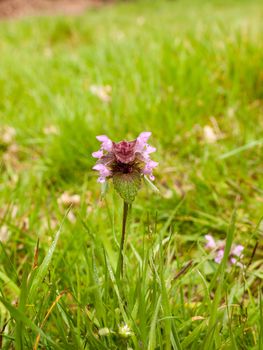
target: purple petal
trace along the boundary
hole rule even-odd
[[[100,159],[103,155],[103,151],[101,150],[97,151],[92,153],[92,157]]]
[[[97,181],[99,183],[103,183],[107,180],[105,179],[107,178],[100,176]]]

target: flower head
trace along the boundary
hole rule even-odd
[[[98,159],[97,164],[92,168],[100,172],[99,182],[101,182],[100,177],[105,179],[112,176],[114,172],[129,173],[133,171],[137,171],[141,174],[148,175],[153,179],[152,171],[158,164],[158,163],[150,159],[150,154],[156,151],[156,148],[150,146],[147,142],[152,133],[149,132],[142,132],[134,141],[121,141],[117,143],[112,141],[105,135],[101,135],[96,137],[101,143],[100,150],[92,153],[93,157]]]
[[[113,146],[112,149],[118,163],[128,164],[134,162],[135,158],[135,153],[136,149],[135,149],[137,141],[138,140],[136,140],[128,142],[129,141],[122,141],[118,143],[113,142]]]
[[[127,338],[133,335],[133,333],[129,326],[126,324],[119,326],[119,330],[118,331],[119,335],[123,337],[123,338]]]
[[[92,153],[92,156],[97,159],[97,162],[93,169],[99,172],[98,182],[104,183],[108,178],[113,178],[115,186],[117,185],[118,189],[123,186],[124,181],[127,184],[136,183],[139,187],[141,176],[146,175],[152,180],[154,180],[153,169],[159,164],[150,158],[150,154],[156,151],[156,149],[148,144],[148,140],[151,135],[151,132],[142,132],[135,140],[129,141],[124,140],[119,142],[113,142],[105,135],[100,135],[95,138],[102,143],[98,151]],[[137,192],[136,190],[131,192]]]

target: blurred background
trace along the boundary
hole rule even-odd
[[[73,15],[78,14],[85,10],[89,6],[94,6],[109,2],[109,0],[72,0],[74,1],[66,0],[0,0],[0,17],[3,18],[19,17],[21,16],[39,14],[56,14],[60,13],[69,14]]]
[[[208,1],[204,0],[110,1],[0,0],[0,11],[4,17],[0,23],[1,74],[0,79],[1,173],[1,196],[2,206],[18,204],[27,208],[46,205],[52,211],[54,206],[61,213],[56,199],[66,191],[80,194],[90,190],[91,203],[98,198],[99,186],[95,185],[96,175],[91,170],[95,160],[89,155],[99,147],[95,135],[106,134],[114,140],[133,139],[143,130],[152,131],[152,142],[158,149],[154,159],[160,162],[156,180],[165,200],[159,201],[153,195],[152,202],[146,201],[149,210],[154,210],[156,201],[163,218],[181,198],[186,197],[184,209],[198,216],[207,211],[212,215],[219,215],[227,223],[233,208],[233,202],[238,199],[243,230],[250,230],[262,212],[262,143],[263,52],[262,47],[263,15],[261,1],[233,0],[227,2],[219,0]],[[209,230],[210,220],[197,234],[205,233]],[[189,220],[182,217],[182,228]],[[34,224],[40,225],[33,215]],[[22,201],[23,192],[28,195]]]

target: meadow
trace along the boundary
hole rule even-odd
[[[171,349],[214,350],[263,349],[263,247],[262,243],[263,231],[263,5],[260,0],[203,0],[160,1],[162,0],[117,3],[90,10],[80,16],[31,17],[0,22],[0,349],[11,349],[125,349],[166,350]],[[134,203],[128,225],[123,278],[115,274],[121,233],[122,201],[110,182],[107,194],[103,198],[91,154],[100,147],[95,135],[105,134],[113,140],[134,140],[143,130],[152,132],[150,143],[158,149],[152,158],[159,163],[154,173],[158,194],[144,183]],[[219,263],[215,261],[218,248],[207,249],[207,234],[220,244],[224,254]],[[233,262],[233,248],[239,245],[245,247],[240,258]]]

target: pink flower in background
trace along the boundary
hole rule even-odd
[[[148,144],[148,140],[151,135],[151,132],[142,132],[137,138],[136,140],[130,141],[121,141],[117,143],[112,141],[105,135],[101,135],[96,137],[101,144],[100,150],[92,153],[92,156],[97,159],[97,162],[93,169],[99,172],[98,182],[104,183],[106,179],[112,177],[115,173],[130,174],[128,173],[138,172],[142,175],[148,175],[151,180],[154,180],[153,169],[159,164],[150,158],[150,154],[156,151],[156,149]]]
[[[222,260],[224,255],[225,245],[225,241],[220,240],[216,241],[213,237],[212,235],[205,235],[205,238],[207,242],[205,246],[205,248],[209,250],[214,252],[215,256],[214,257],[214,261],[219,264]],[[229,255],[229,261],[231,264],[235,264],[238,266],[243,267],[243,264],[239,262],[243,257],[242,251],[243,253],[244,247],[241,245],[237,245],[233,244]]]
[[[206,235],[205,238],[207,241],[207,243],[205,247],[209,249],[213,249],[216,248],[216,243],[214,239],[211,235]]]
[[[230,260],[232,264],[236,264],[240,266],[242,265],[243,266],[239,261],[243,256],[242,251],[243,253],[244,247],[241,245],[236,245],[232,248],[231,253],[231,255]]]

